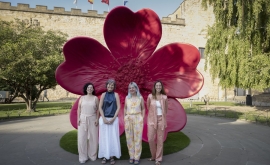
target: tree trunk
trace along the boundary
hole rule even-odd
[[[36,111],[37,113],[36,106],[38,100],[37,98],[34,102],[33,100],[32,109],[35,113]]]
[[[18,97],[18,92],[15,92],[13,96],[9,97],[7,101],[8,104],[12,103],[13,100],[17,97]]]
[[[25,101],[26,107],[26,111],[28,112],[32,111],[32,104],[30,99],[29,98],[29,93],[28,95],[26,91],[25,95],[21,94],[18,96],[20,97]]]
[[[28,112],[32,111],[37,112],[36,108],[37,100],[38,102],[37,98],[35,101],[30,100],[32,99],[27,99],[27,97],[22,97],[24,100],[26,104],[27,109],[27,113]]]
[[[209,105],[210,97],[205,95],[203,98],[205,105]]]
[[[26,105],[26,111],[29,112],[31,111],[31,107],[29,103],[29,100],[26,99],[25,101]]]
[[[30,89],[29,96],[28,95],[29,101],[29,107],[31,111],[33,110],[32,105],[32,89]]]
[[[43,88],[38,88],[37,92],[36,90],[37,94],[33,96],[35,96],[35,98],[32,98],[33,90],[32,92],[32,88],[30,91],[24,90],[26,91],[25,94],[26,95],[22,94],[17,95],[22,98],[23,98],[24,102],[25,101],[27,109],[27,113],[28,112],[32,111],[37,112],[36,107],[37,103],[41,93],[45,88],[41,87]]]
[[[224,90],[225,92],[225,102],[227,102],[227,90],[226,86]]]
[[[205,105],[209,105],[209,101],[208,100],[204,100]]]

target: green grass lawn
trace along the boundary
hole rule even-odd
[[[166,155],[174,153],[179,151],[185,148],[190,144],[190,140],[186,135],[181,132],[176,132],[172,133],[169,133],[165,142],[164,143],[164,149],[163,154]],[[60,142],[60,146],[65,150],[74,154],[78,155],[77,142],[77,130],[74,130],[67,133],[61,138]],[[129,156],[126,142],[126,138],[124,134],[120,137],[121,149],[121,151],[122,155],[120,159],[123,160],[129,159]],[[143,141],[142,146],[142,151],[141,158],[150,158],[151,156],[149,146],[149,144]]]
[[[220,110],[213,109],[213,106],[222,106],[226,107],[227,106],[231,107],[235,107],[235,109],[240,106],[245,106],[245,105],[237,103],[231,102],[210,102],[209,105],[210,105],[206,111],[206,109],[201,107],[202,106],[206,107],[205,106],[204,102],[192,102],[192,107],[190,107],[190,102],[181,102],[182,105],[184,109],[187,114],[195,114],[199,115],[212,116],[230,118],[246,120],[252,122],[260,123],[270,125],[270,112],[268,116],[267,113],[263,113],[259,111],[246,111],[240,112],[236,110]],[[212,108],[210,107],[211,105],[212,107]]]
[[[70,102],[38,102],[36,108],[37,112],[27,112],[26,109],[26,104],[24,103],[20,103],[4,104],[0,104],[0,119],[6,119],[22,117],[37,116],[51,115],[58,114],[68,113],[70,111],[72,103]]]
[[[209,105],[224,106],[243,106],[245,105],[237,103],[231,102],[209,102]],[[204,102],[192,102],[192,105],[195,106],[203,106],[205,105]],[[189,108],[190,104],[190,102],[181,102],[182,106],[185,108]]]

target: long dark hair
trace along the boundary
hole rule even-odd
[[[95,95],[95,88],[93,84],[91,83],[86,83],[83,88],[83,91],[84,95],[87,95],[87,87],[90,85],[92,85],[94,92],[93,90],[92,95]]]
[[[153,88],[152,89],[152,97],[155,99],[157,99],[156,95],[156,91],[155,86],[158,82],[162,84],[161,85],[162,88],[160,93],[164,95],[166,95],[166,92],[165,92],[163,83],[159,80],[157,80],[154,84]]]

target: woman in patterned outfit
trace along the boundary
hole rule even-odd
[[[125,122],[125,130],[127,145],[129,152],[130,158],[129,163],[133,164],[139,164],[142,148],[142,139],[143,121],[145,113],[144,101],[139,91],[139,89],[136,83],[135,82],[131,82],[128,87],[128,95],[125,100],[124,114],[125,114],[124,120]]]
[[[148,140],[152,157],[148,160],[152,161],[156,161],[155,165],[160,165],[161,160],[162,162],[163,150],[163,145],[164,133],[166,126],[167,128],[166,116],[168,107],[168,103],[166,93],[165,93],[163,85],[161,81],[156,81],[154,84],[152,91],[152,94],[149,94],[147,101],[148,115],[148,119],[147,123],[148,127]],[[156,138],[156,143],[155,141]]]

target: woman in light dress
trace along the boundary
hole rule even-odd
[[[92,83],[88,83],[84,85],[83,91],[85,95],[81,97],[79,101],[77,114],[78,118],[77,120],[78,122],[78,143],[79,161],[80,163],[84,163],[89,159],[93,161],[96,160],[97,156],[98,144],[98,121],[99,113],[98,109],[99,101],[97,97],[95,95],[95,91],[94,86]]]

